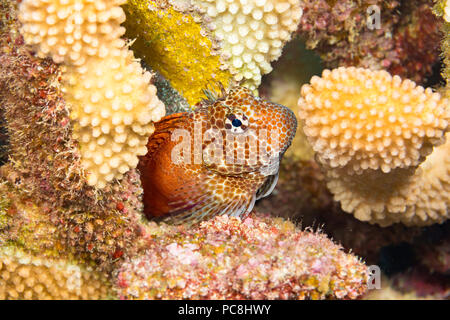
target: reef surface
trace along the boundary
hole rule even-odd
[[[385,1],[233,0],[113,0],[0,0],[0,299],[422,299],[449,299],[449,272],[450,158],[449,121],[450,3],[444,0]],[[219,215],[192,225],[172,225],[147,219],[143,212],[143,189],[138,165],[140,157],[147,153],[147,141],[164,115],[193,110],[223,86],[226,90],[238,84],[248,88],[254,95],[292,109],[299,123],[296,136],[280,164],[278,180],[270,196],[258,201],[249,216]],[[381,290],[369,290],[368,281],[370,264],[381,267]]]

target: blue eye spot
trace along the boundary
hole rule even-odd
[[[239,119],[236,118],[232,120],[232,125],[235,127],[239,127],[243,124],[242,123]]]

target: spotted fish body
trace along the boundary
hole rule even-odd
[[[244,217],[252,210],[256,200],[270,194],[277,183],[279,162],[295,135],[297,123],[295,116],[288,108],[254,97],[248,89],[241,87],[235,87],[227,94],[223,91],[223,96],[201,103],[195,111],[188,113],[179,113],[167,116],[155,125],[155,133],[149,138],[147,155],[140,159],[139,167],[144,193],[144,211],[148,218],[159,218],[171,223],[193,223],[222,214]]]

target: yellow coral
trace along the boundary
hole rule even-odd
[[[303,86],[299,105],[301,109],[299,113],[304,122],[304,131],[317,154],[317,158],[327,172],[328,187],[344,211],[354,214],[357,219],[386,226],[399,222],[409,225],[428,225],[445,221],[449,216],[450,168],[448,158],[450,142],[432,149],[444,141],[450,117],[449,102],[438,94],[416,85],[411,81],[393,77],[386,72],[352,68],[340,68],[332,71],[325,70],[322,78],[313,77],[310,85]]]
[[[90,299],[94,300],[107,298],[109,293],[109,285],[105,275],[95,271],[89,267],[85,268],[61,259],[52,259],[40,258],[10,247],[0,248],[0,300],[9,299],[13,300],[18,299],[37,299],[41,300],[58,299]]]
[[[206,27],[202,26],[189,13],[184,13],[177,10],[163,1],[131,0],[124,7],[129,18],[125,23],[127,30],[126,35],[130,38],[136,38],[133,48],[153,69],[159,72],[170,81],[172,86],[180,92],[192,106],[205,98],[202,90],[213,83],[220,82],[227,86],[232,78],[230,71],[226,69],[220,56],[216,51],[217,45]]]
[[[300,1],[296,0],[236,0],[232,1],[218,0],[193,0],[193,3],[199,6],[201,11],[207,15],[211,21],[211,25],[215,35],[221,43],[222,51],[229,58],[229,64],[236,80],[239,81],[243,80],[243,85],[254,91],[261,82],[261,76],[273,70],[269,63],[279,58],[285,43],[291,39],[291,34],[296,30],[303,12]]]
[[[74,137],[79,141],[82,164],[87,173],[87,184],[103,189],[112,179],[119,179],[131,168],[135,168],[138,162],[138,156],[146,154],[146,141],[154,130],[152,121],[158,121],[165,113],[164,105],[157,99],[155,86],[149,84],[151,74],[143,71],[139,63],[120,37],[125,31],[120,25],[126,17],[120,5],[124,0],[104,1],[85,0],[81,1],[71,0],[25,0],[20,7],[20,18],[23,24],[22,31],[28,44],[36,45],[41,56],[49,55],[57,62],[64,62],[66,66],[63,89],[67,103],[71,108],[71,118],[74,123],[73,127]]]

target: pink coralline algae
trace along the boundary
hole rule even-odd
[[[116,274],[116,285],[119,297],[123,299],[309,299],[354,299],[359,297],[366,291],[367,267],[355,256],[347,253],[321,233],[298,229],[291,222],[261,214],[253,214],[245,220],[233,217],[219,216],[190,229],[181,226],[168,228],[162,232],[160,227],[155,227],[157,234],[144,254],[126,260]]]
[[[321,56],[327,68],[334,68],[338,66],[356,66],[374,69],[384,69],[394,74],[409,78],[422,84],[432,72],[433,64],[439,61],[441,35],[440,30],[441,22],[432,12],[433,0],[391,1],[369,0],[366,1],[356,0],[329,1],[325,0],[304,0],[303,5],[304,12],[299,27],[298,32],[306,41],[308,48],[316,50]]]

